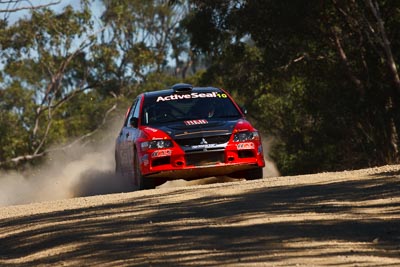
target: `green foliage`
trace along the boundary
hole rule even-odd
[[[50,7],[32,10],[31,14],[10,25],[5,19],[0,22],[0,165],[22,155],[37,155],[55,145],[62,144],[96,130],[102,122],[106,113],[113,105],[118,104],[118,113],[123,114],[137,94],[146,91],[166,88],[179,82],[223,87],[249,110],[248,116],[262,133],[276,142],[268,153],[276,162],[282,174],[293,174],[354,168],[399,162],[400,112],[400,82],[398,70],[400,57],[400,3],[392,0],[370,1],[316,1],[284,0],[280,1],[236,0],[152,0],[84,1],[78,8],[67,6],[58,13]],[[99,20],[94,19],[92,12],[94,4],[103,4],[105,8]]]
[[[88,6],[84,4],[80,10],[75,10],[70,6],[66,6],[59,14],[48,8],[32,10],[31,15],[21,19],[14,24],[4,27],[0,39],[2,65],[2,99],[1,104],[4,108],[1,123],[5,127],[11,125],[15,127],[8,127],[5,133],[1,138],[1,142],[7,144],[2,147],[1,164],[11,159],[27,155],[35,155],[45,151],[47,146],[57,142],[62,142],[71,136],[67,129],[60,127],[61,123],[57,121],[60,107],[73,103],[69,101],[76,94],[92,87],[87,83],[87,67],[91,64],[86,57],[84,47],[90,44],[89,33],[92,29],[90,21],[91,17]],[[81,127],[86,130],[91,127]]]
[[[231,1],[227,0],[215,1],[194,0],[195,11],[186,20],[193,47],[200,53],[207,53],[211,58],[211,64],[202,78],[203,85],[209,83],[223,86],[248,106],[250,117],[267,136],[272,136],[276,142],[269,154],[276,162],[282,174],[290,174],[363,167],[394,162],[399,159],[398,149],[399,141],[395,134],[400,133],[400,124],[396,123],[396,114],[400,114],[400,87],[394,90],[395,77],[388,67],[389,56],[382,35],[378,26],[380,18],[385,20],[385,29],[390,41],[394,58],[399,61],[398,47],[399,3],[392,1],[379,2],[380,17],[376,17],[367,2],[305,1]]]
[[[185,5],[180,2],[172,3],[165,1],[104,1],[106,9],[100,20],[94,21],[91,5],[101,3],[82,0],[80,7],[67,6],[59,12],[49,7],[32,9],[30,14],[9,25],[6,21],[1,21],[0,30],[0,61],[1,104],[0,167],[12,167],[11,159],[18,161],[28,155],[34,157],[54,148],[98,130],[104,120],[114,116],[108,112],[116,105],[118,112],[124,114],[126,108],[137,94],[147,90],[162,89],[181,79],[163,73],[169,53],[179,65],[182,52],[187,54],[186,40],[179,23],[185,12]]]
[[[198,84],[198,81],[199,77],[197,76],[191,76],[186,79],[183,80],[177,77],[168,74],[155,72],[148,75],[145,83],[140,86],[139,87],[139,92],[143,92],[150,91],[166,89],[177,83],[181,83]]]
[[[175,58],[183,52],[184,48],[183,43],[185,40],[182,36],[182,28],[179,27],[180,19],[185,12],[180,3],[170,4],[169,1],[161,0],[141,1],[143,0],[120,0],[118,1],[103,1],[106,8],[102,18],[105,23],[110,26],[110,38],[113,42],[117,42],[119,48],[123,53],[119,59],[121,63],[121,67],[129,68],[138,79],[142,81],[146,72],[150,70],[154,70],[158,72],[162,71],[166,67],[168,52],[171,48]]]

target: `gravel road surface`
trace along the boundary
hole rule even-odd
[[[202,185],[189,185],[126,193],[120,193],[12,206],[0,207],[0,266],[201,266],[400,266],[400,165],[391,165],[361,170],[298,176],[265,178],[257,181],[240,181]]]

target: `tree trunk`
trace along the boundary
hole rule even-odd
[[[389,139],[393,153],[393,162],[399,162],[400,157],[398,148],[399,144],[400,120],[400,78],[389,40],[386,33],[383,20],[380,13],[379,8],[377,1],[369,0],[365,0],[366,3],[373,15],[376,21],[376,30],[375,34],[378,40],[384,51],[385,55],[385,60],[387,64],[389,73],[392,80],[391,81],[392,86],[389,98],[386,107],[389,117],[388,125],[387,126],[390,134]]]

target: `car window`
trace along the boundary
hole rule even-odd
[[[139,118],[140,108],[140,99],[142,98],[137,98],[132,105],[131,109],[126,121],[125,122],[125,126],[130,127],[131,127],[129,122],[132,117]]]
[[[137,103],[135,106],[133,113],[133,117],[138,118],[139,118],[140,110],[140,102],[141,98],[138,98]]]
[[[166,123],[176,121],[180,121],[200,119],[205,119],[210,120],[228,118],[238,118],[242,116],[236,107],[227,95],[214,92],[196,93],[183,94],[177,95],[175,94],[168,96],[145,97],[142,119],[142,125],[150,125]]]

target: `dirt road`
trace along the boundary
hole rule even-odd
[[[256,181],[245,181],[173,188],[166,188],[137,192],[105,195],[0,208],[0,266],[14,266],[47,265],[56,266],[218,266],[332,266],[337,265],[360,266],[400,266],[400,164],[364,170],[301,176],[267,178]]]

